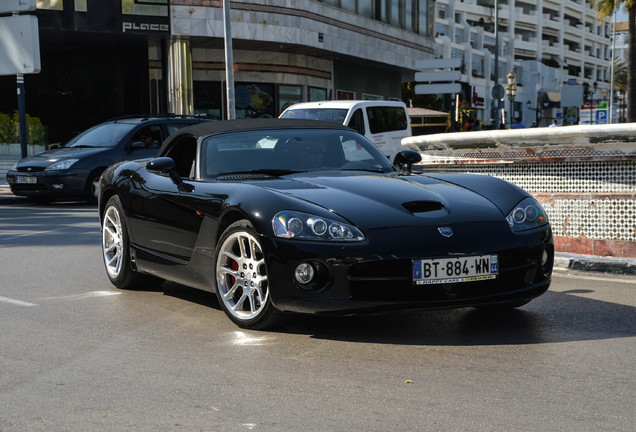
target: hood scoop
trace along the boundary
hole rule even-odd
[[[425,213],[433,212],[443,210],[445,209],[443,203],[435,201],[412,201],[401,204],[409,211],[414,214]]]

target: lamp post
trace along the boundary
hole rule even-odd
[[[594,95],[596,91],[598,86],[597,82],[594,82],[591,90],[590,91],[590,113],[591,117],[590,120],[590,124],[594,124]]]
[[[517,92],[517,88],[515,78],[516,80],[516,76],[511,70],[507,76],[508,84],[505,89],[507,95],[510,103],[510,124],[509,128],[512,128],[514,111],[513,104]]]

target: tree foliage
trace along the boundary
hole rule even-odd
[[[0,113],[0,143],[20,143],[19,126],[19,115],[17,109],[12,116],[4,113]],[[47,144],[47,139],[46,129],[42,124],[39,118],[26,114],[27,138],[27,144]]]
[[[613,15],[615,11],[622,7],[628,12],[628,55],[627,78],[627,99],[628,103],[627,107],[628,111],[627,118],[629,122],[636,122],[636,0],[593,0],[593,7],[597,10],[597,14],[601,19],[605,19]]]

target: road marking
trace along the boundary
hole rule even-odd
[[[8,237],[3,239],[5,242],[23,237],[25,237],[50,233],[58,231],[68,230],[73,228],[75,227],[63,227],[63,228],[34,232],[16,235],[12,237]]]
[[[96,297],[104,297],[116,295],[120,295],[122,293],[118,291],[94,291],[90,292],[63,296],[53,297],[47,297],[42,300],[77,300]]]
[[[9,298],[0,296],[0,302],[19,306],[28,307],[37,306],[37,304],[32,303],[14,299]]]

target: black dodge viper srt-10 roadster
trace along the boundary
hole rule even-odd
[[[286,312],[356,314],[405,309],[473,307],[487,309],[517,308],[545,292],[550,285],[554,254],[552,231],[544,210],[532,196],[515,185],[490,176],[451,174],[412,174],[411,165],[422,160],[419,153],[406,149],[397,155],[394,165],[366,138],[345,126],[315,121],[274,119],[251,119],[204,123],[182,129],[164,142],[155,159],[123,162],[109,167],[101,177],[99,196],[103,256],[108,277],[116,287],[131,288],[167,280],[216,293],[221,307],[233,322],[244,328],[264,328],[273,325]]]

